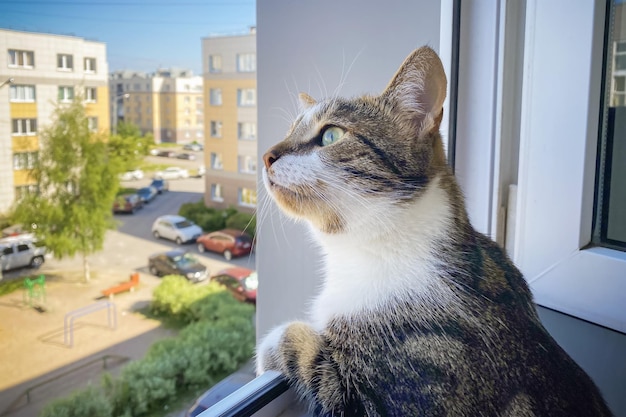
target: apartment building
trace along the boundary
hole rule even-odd
[[[253,212],[256,206],[257,142],[256,56],[256,31],[253,27],[246,35],[211,37],[202,39],[202,49],[204,80],[205,114],[205,164],[207,168],[205,201],[208,206],[222,208],[233,206],[242,211]]]
[[[204,141],[203,81],[201,76],[194,76],[191,70],[173,69],[160,69],[153,73],[125,71],[117,71],[111,74],[109,80],[110,87],[111,121],[112,126],[121,121],[129,122],[139,127],[144,134],[149,133],[153,134],[156,143],[168,142],[173,143],[188,143],[196,141],[200,142]]]
[[[68,102],[77,97],[83,97],[91,126],[95,130],[109,130],[108,81],[108,69],[105,44],[72,36],[28,32],[0,29],[0,116],[0,213],[6,212],[16,200],[26,193],[36,192],[36,186],[30,172],[37,157],[40,146],[39,131],[51,122],[51,117],[58,103]]]

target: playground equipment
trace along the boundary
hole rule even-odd
[[[24,289],[23,298],[24,304],[28,303],[29,307],[33,308],[33,302],[39,301],[39,304],[44,304],[46,301],[45,277],[43,274],[38,277],[33,279],[27,278],[23,281]]]
[[[74,321],[78,318],[100,310],[107,309],[107,319],[109,327],[114,330],[117,326],[117,322],[116,307],[114,303],[107,301],[101,301],[66,313],[64,320],[64,343],[70,347],[73,347],[73,337]]]
[[[129,291],[133,291],[135,287],[139,285],[139,273],[135,272],[135,273],[131,274],[129,281],[126,281],[101,291],[104,297],[108,297],[112,299],[114,295],[122,292]]]

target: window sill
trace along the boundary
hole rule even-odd
[[[274,371],[267,371],[244,386],[202,413],[197,417],[242,417],[246,416],[263,417],[305,417],[309,415],[297,402],[295,395],[289,387],[281,374]]]

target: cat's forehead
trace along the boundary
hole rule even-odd
[[[374,105],[366,98],[347,99],[339,98],[321,100],[302,110],[293,123],[290,133],[299,136],[303,136],[316,135],[324,127],[330,125],[338,125],[344,127],[348,127],[361,117],[363,113],[368,112],[367,107]]]

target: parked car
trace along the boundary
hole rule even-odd
[[[32,234],[25,234],[21,235],[0,239],[0,269],[3,271],[24,267],[39,268],[45,261],[46,248],[38,243]]]
[[[202,177],[206,174],[206,170],[205,165],[200,165],[198,168],[196,176],[198,177]]]
[[[155,238],[164,238],[174,241],[179,245],[191,241],[195,242],[197,238],[201,236],[202,232],[201,228],[186,218],[178,215],[165,215],[157,218],[152,225],[152,233]]]
[[[127,181],[135,180],[139,180],[144,178],[144,172],[140,169],[133,169],[135,170],[130,170],[123,173],[119,176],[120,180]]]
[[[164,192],[169,190],[169,184],[166,180],[162,179],[158,179],[154,178],[150,184],[150,186],[154,187],[157,191],[158,194],[162,194]]]
[[[165,157],[174,157],[176,156],[176,152],[169,150],[159,150],[156,155],[158,156]]]
[[[185,144],[183,147],[184,150],[196,151],[201,151],[204,149],[202,144],[196,143],[188,143],[190,144]]]
[[[201,254],[206,250],[222,254],[226,260],[231,260],[233,256],[241,256],[249,254],[252,250],[253,242],[251,236],[242,231],[231,229],[225,229],[213,232],[200,236],[197,240],[197,249]]]
[[[189,153],[181,153],[176,156],[178,159],[195,160],[196,158],[197,157],[193,154]]]
[[[141,198],[138,194],[134,193],[135,194],[125,194],[117,196],[114,202],[113,207],[113,213],[127,213],[134,214],[136,210],[143,208],[143,203]]]
[[[172,250],[165,252],[151,255],[148,260],[148,268],[151,274],[156,276],[175,275],[181,275],[193,282],[199,282],[205,280],[209,274],[208,268],[199,261],[196,256],[188,252],[181,250]]]
[[[184,417],[196,417],[229,395],[253,380],[255,376],[252,372],[248,373],[244,372],[235,372],[216,384],[210,389],[203,393],[194,403],[186,413]]]
[[[141,199],[144,204],[147,204],[154,200],[158,194],[158,192],[156,188],[152,186],[146,186],[148,187],[143,187],[137,190],[137,194]]]
[[[164,170],[155,172],[154,177],[158,179],[177,179],[188,178],[189,174],[188,170],[183,168],[177,167],[169,167]]]
[[[232,267],[223,270],[211,278],[211,281],[215,281],[225,286],[228,291],[232,293],[235,298],[243,302],[248,302],[256,304],[256,296],[258,285],[258,276],[256,271],[241,267]]]

